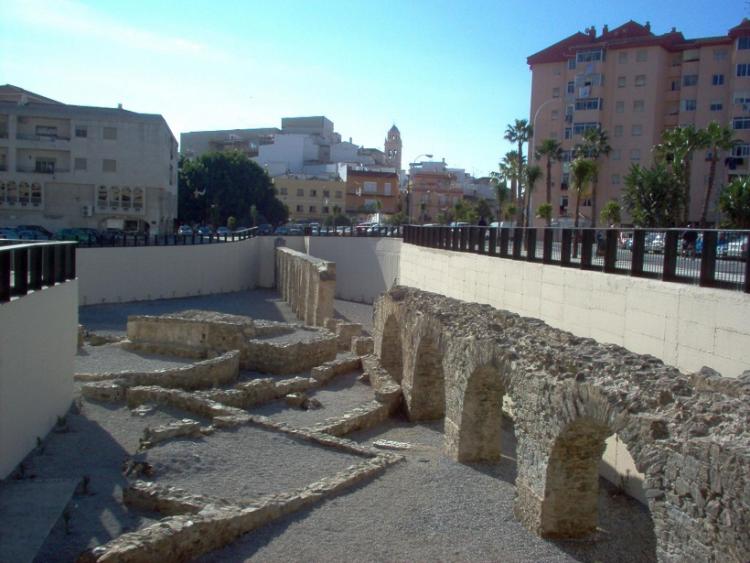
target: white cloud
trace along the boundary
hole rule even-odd
[[[44,29],[66,34],[117,43],[132,49],[139,49],[157,53],[186,55],[207,58],[215,58],[221,54],[206,44],[176,36],[165,35],[134,27],[117,21],[73,0],[10,0],[6,14],[18,22],[28,27]]]

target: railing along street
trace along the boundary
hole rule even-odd
[[[502,228],[474,226],[453,227],[408,225],[404,227],[404,242],[424,247],[479,254],[508,259],[543,263],[581,269],[711,287],[740,290],[750,294],[750,261],[748,257],[750,230],[683,229]]]
[[[12,297],[23,296],[34,291],[76,278],[76,258],[75,254],[76,243],[66,241],[50,242],[19,243],[4,241],[4,245],[0,246],[0,303],[7,303]]]

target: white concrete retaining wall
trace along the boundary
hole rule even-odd
[[[399,283],[463,300],[484,303],[526,316],[542,319],[550,325],[601,342],[621,345],[637,353],[650,354],[688,373],[707,365],[728,377],[736,377],[750,367],[750,295],[736,291],[722,290],[615,275],[470,254],[402,245]]]
[[[82,248],[77,250],[77,271],[79,279],[79,296],[81,306],[109,302],[124,302],[179,297],[239,291],[256,287],[259,276],[259,264],[270,263],[273,269],[273,254],[267,260],[258,258],[259,250],[265,240],[260,237],[237,242],[197,245],[112,248]]]
[[[389,238],[339,237],[305,237],[305,251],[312,256],[335,262],[337,270],[336,298],[345,300],[369,303],[373,303],[376,297],[393,286],[399,275],[399,258],[402,243],[401,239]]]
[[[0,305],[0,404],[0,479],[5,478],[36,444],[36,437],[43,438],[55,424],[58,416],[65,415],[72,401],[74,365],[77,343],[78,309],[78,281],[72,280]]]

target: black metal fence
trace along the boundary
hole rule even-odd
[[[100,235],[91,235],[87,237],[80,237],[77,241],[82,248],[121,247],[168,246],[178,246],[235,242],[258,236],[257,227],[222,235],[193,233],[189,235],[173,235],[169,234],[157,235],[133,234],[119,234],[114,236]]]
[[[31,292],[76,278],[76,242],[60,241],[62,242],[41,242],[18,244],[6,244],[0,247],[0,303],[6,303],[13,297],[26,295]]]
[[[750,230],[618,229],[500,228],[469,226],[461,227],[412,225],[404,227],[404,242],[425,247],[486,255],[596,271],[712,287],[740,290],[750,294],[750,261],[748,257]]]

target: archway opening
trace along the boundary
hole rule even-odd
[[[386,321],[384,326],[381,343],[380,358],[382,367],[387,370],[393,379],[400,383],[403,376],[403,359],[401,327],[395,315],[391,315]]]
[[[417,349],[411,385],[409,389],[404,388],[406,399],[406,408],[410,421],[422,421],[439,420],[445,416],[445,384],[442,363],[442,357],[433,338],[426,337],[421,340]]]
[[[505,390],[501,380],[501,375],[498,369],[490,366],[483,366],[475,370],[469,378],[464,397],[459,433],[458,456],[458,461],[465,462],[487,462],[498,463],[501,457],[502,423],[503,398]]]

